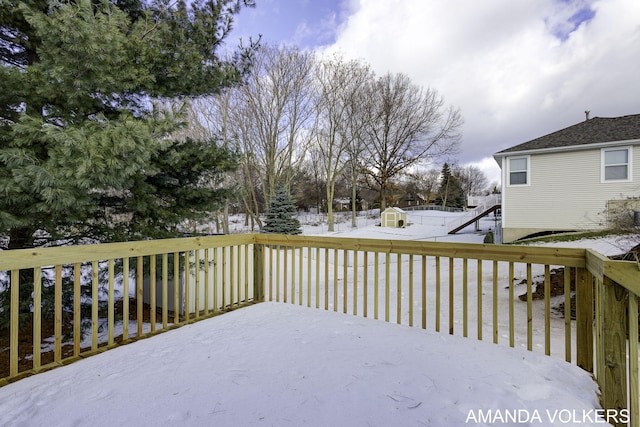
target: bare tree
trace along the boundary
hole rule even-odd
[[[297,191],[294,195],[299,206],[303,206],[307,208],[316,207],[319,214],[323,205],[322,201],[326,192],[322,169],[317,148],[312,145],[307,153],[307,157],[300,170],[296,182]]]
[[[370,119],[365,122],[364,130],[369,154],[368,175],[379,192],[382,210],[386,207],[387,188],[391,179],[411,166],[438,156],[454,153],[458,149],[460,138],[460,131],[463,121],[458,109],[445,106],[443,98],[434,89],[425,89],[412,83],[408,76],[401,74],[392,74],[388,73],[378,79],[369,87],[368,94],[370,101],[365,107]]]
[[[314,115],[313,73],[314,59],[311,53],[306,53],[292,47],[275,47],[265,46],[257,54],[255,68],[249,77],[246,85],[242,86],[242,99],[246,108],[241,115],[244,131],[240,138],[244,151],[251,154],[251,159],[257,169],[263,172],[264,176],[261,180],[263,194],[267,197],[280,182],[288,189],[297,167],[304,159],[304,154],[311,138]]]
[[[346,162],[347,170],[349,174],[351,190],[351,217],[352,227],[357,227],[357,202],[358,186],[359,180],[365,170],[368,163],[368,153],[365,142],[363,130],[370,117],[362,107],[367,101],[367,92],[366,88],[374,81],[375,77],[374,73],[370,69],[368,65],[361,63],[356,63],[351,71],[354,86],[354,90],[348,100],[346,112],[346,120],[343,127],[343,137],[347,142],[346,153],[347,157]]]
[[[454,166],[452,172],[460,184],[464,193],[465,200],[468,200],[468,197],[472,195],[480,195],[486,192],[488,185],[488,180],[485,173],[479,167],[472,165],[465,165],[461,166]]]
[[[210,126],[217,128],[220,133],[230,140],[241,154],[240,166],[234,177],[238,190],[237,194],[240,198],[245,209],[245,225],[251,224],[251,231],[256,223],[260,228],[262,225],[259,215],[266,199],[260,195],[260,177],[253,161],[253,153],[246,150],[246,144],[242,144],[243,138],[247,133],[246,123],[244,119],[248,114],[246,106],[243,102],[242,91],[238,88],[234,89],[220,94],[214,98],[210,105],[209,112],[206,116],[210,122]]]
[[[430,203],[430,201],[435,199],[439,185],[440,175],[440,171],[432,167],[427,169],[418,169],[408,175],[415,184],[416,192],[424,199],[425,203]]]
[[[316,128],[316,140],[326,182],[327,215],[329,231],[334,231],[333,203],[335,192],[336,181],[353,159],[356,150],[363,151],[357,147],[362,147],[361,140],[355,129],[357,112],[356,106],[357,99],[371,74],[368,68],[358,61],[346,61],[337,55],[332,58],[322,61],[317,68],[318,100],[318,124]]]
[[[315,111],[312,72],[315,60],[311,53],[303,52],[293,47],[276,47],[267,45],[260,48],[256,54],[254,64],[243,85],[217,96],[208,119],[218,127],[224,126],[231,130],[228,136],[233,139],[242,155],[241,176],[237,182],[242,186],[241,194],[247,212],[261,229],[262,225],[259,215],[273,191],[281,184],[289,191],[291,182],[296,174],[311,139]]]

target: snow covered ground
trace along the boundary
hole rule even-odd
[[[0,426],[122,426],[205,425],[228,426],[268,425],[279,426],[385,426],[491,424],[485,421],[512,420],[505,426],[523,422],[544,425],[578,418],[587,420],[581,425],[597,425],[594,409],[598,407],[596,386],[587,373],[564,362],[521,350],[508,351],[495,345],[352,316],[276,303],[263,303],[165,333],[0,388]]]
[[[603,425],[598,415],[597,388],[589,374],[561,360],[516,348],[511,350],[494,344],[344,314],[274,303],[263,303],[142,340],[0,388],[0,425],[17,426],[187,425],[192,426],[292,425],[329,426],[374,425],[378,426],[433,425]],[[372,218],[363,218],[362,227],[352,230],[348,223],[340,223],[335,232],[327,233],[325,225],[304,225],[305,234],[481,243],[485,232],[496,225],[490,219],[481,222],[482,233],[476,233],[472,226],[457,235],[448,235],[446,223],[460,214],[428,211],[411,213],[407,229],[378,228]],[[584,241],[566,243],[572,247],[595,247],[602,251],[602,241]],[[612,241],[610,247],[620,249],[620,241]]]

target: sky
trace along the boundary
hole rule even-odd
[[[599,407],[597,387],[590,374],[564,361],[564,318],[551,316],[552,357],[544,356],[544,320],[538,317],[543,301],[534,301],[533,352],[526,351],[527,305],[515,298],[516,348],[506,348],[508,289],[502,282],[499,287],[500,345],[491,343],[492,317],[484,316],[484,341],[461,337],[462,302],[457,298],[455,312],[455,335],[434,332],[435,289],[429,281],[427,330],[408,326],[408,304],[403,295],[402,325],[367,318],[350,314],[304,307],[268,302],[237,310],[145,339],[0,387],[0,426],[167,426],[305,425],[309,426],[410,425],[574,425],[589,426],[604,425],[593,412]],[[409,214],[409,227],[401,229],[379,227],[374,224],[330,233],[339,237],[413,239],[421,235],[440,240],[446,236],[446,223],[465,214],[421,210]],[[601,239],[570,242],[572,247],[590,247],[606,253],[613,242]],[[485,269],[483,298],[487,307],[491,307],[492,270]],[[483,238],[470,227],[455,237],[457,242],[476,243]],[[327,234],[311,221],[304,225],[304,235]],[[476,263],[469,263],[468,277],[477,277]],[[474,329],[477,316],[472,309],[469,314],[470,330]],[[454,276],[463,277],[461,263],[455,263]],[[476,300],[475,285],[468,288],[470,302]],[[396,283],[397,268],[390,268],[390,283]],[[403,283],[408,283],[409,268],[402,267]],[[448,304],[443,304],[441,319],[446,324]],[[500,422],[511,414],[520,418],[515,422]],[[480,224],[485,231],[494,222],[484,219]],[[517,282],[525,274],[516,263]],[[442,269],[442,281],[447,284],[448,268]],[[372,279],[368,278],[369,295],[374,295]],[[516,285],[516,294],[524,293],[523,285]],[[107,340],[107,330],[100,330],[100,338]],[[392,289],[390,307],[397,306]],[[358,283],[361,288],[364,282],[361,270]],[[461,283],[457,280],[456,293],[461,292]],[[342,301],[342,285],[337,300]],[[419,288],[414,299],[420,301]],[[384,270],[384,255],[379,266]],[[429,272],[435,268],[430,259]]]
[[[256,0],[256,9],[243,9],[237,17],[235,38],[261,34],[265,42],[290,44],[324,53],[339,52],[347,58],[360,59],[370,64],[379,75],[389,72],[407,74],[415,83],[438,91],[447,104],[459,108],[465,121],[461,148],[455,160],[460,164],[474,164],[483,168],[491,181],[499,179],[499,169],[492,155],[498,151],[578,123],[586,119],[585,111],[590,111],[590,117],[614,117],[640,113],[640,79],[636,78],[640,63],[640,3],[636,0],[543,0],[529,1],[493,0],[474,1],[462,0]]]

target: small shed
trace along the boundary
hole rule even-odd
[[[382,212],[381,217],[381,226],[383,227],[404,228],[407,224],[407,213],[403,210],[399,208],[395,207],[389,207]]]

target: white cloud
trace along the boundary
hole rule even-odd
[[[640,113],[637,97],[640,92],[640,80],[636,77],[640,64],[640,3],[636,0],[541,0],[534,2],[503,0],[485,0],[478,2],[463,0],[353,0],[350,5],[352,12],[339,29],[336,41],[328,50],[339,50],[347,56],[366,60],[379,74],[389,71],[406,73],[417,83],[438,90],[447,102],[460,108],[465,120],[464,137],[459,163],[482,163],[495,152],[574,124],[584,119],[584,110],[591,110],[591,116],[607,117]]]

